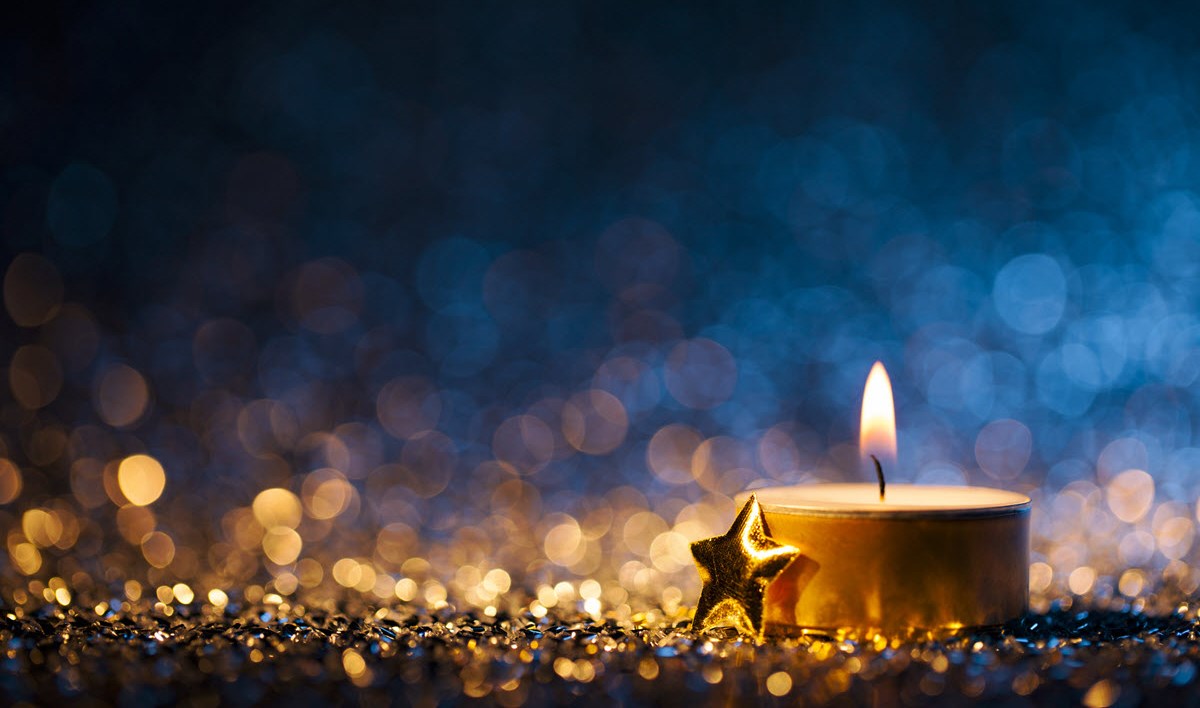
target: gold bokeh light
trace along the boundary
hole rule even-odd
[[[164,491],[166,479],[163,467],[155,458],[144,454],[135,454],[124,459],[119,465],[117,477],[121,492],[130,503],[137,506],[146,506],[157,500]]]

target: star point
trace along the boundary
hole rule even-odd
[[[742,633],[761,638],[763,629],[764,597],[767,587],[800,553],[799,549],[776,541],[770,537],[762,509],[752,493],[726,534],[692,543],[691,550],[703,584],[703,588],[692,623],[693,628],[703,631],[716,626],[732,626]]]

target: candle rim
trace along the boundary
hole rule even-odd
[[[1007,499],[1000,501],[967,502],[949,506],[937,506],[897,503],[892,500],[878,501],[876,485],[864,483],[817,483],[774,486],[748,490],[736,496],[735,501],[741,505],[753,493],[765,512],[779,514],[872,518],[924,519],[929,518],[999,517],[1029,513],[1033,502],[1028,496],[1009,490],[976,486],[889,484],[887,489],[891,494],[917,489],[933,492],[978,493],[998,494]],[[841,488],[863,490],[864,502],[823,501],[819,499],[786,498],[792,494],[817,486],[829,491]]]

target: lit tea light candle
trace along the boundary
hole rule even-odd
[[[1029,529],[1030,499],[1025,495],[993,488],[886,484],[885,471],[896,462],[896,424],[891,385],[881,363],[874,364],[864,391],[859,453],[878,471],[878,483],[797,485],[754,490],[770,540],[796,548],[800,553],[766,588],[762,615],[768,631],[796,629],[876,631],[891,633],[1001,624],[1024,613],[1028,605]],[[750,493],[738,500],[744,505]]]

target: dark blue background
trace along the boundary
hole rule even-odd
[[[695,500],[765,480],[856,479],[857,400],[870,363],[883,359],[897,387],[902,444],[897,479],[1001,484],[1047,495],[1079,481],[1087,498],[1131,467],[1151,472],[1157,501],[1194,502],[1200,348],[1200,156],[1195,18],[1136,3],[684,3],[284,3],[35,5],[9,10],[0,30],[0,231],[7,253],[39,253],[37,284],[62,279],[62,298],[90,312],[95,345],[51,335],[54,307],[23,327],[6,320],[0,346],[46,345],[61,370],[62,387],[40,405],[7,405],[8,455],[27,464],[33,429],[97,424],[97,382],[117,362],[145,375],[152,400],[135,422],[110,427],[86,454],[101,457],[149,449],[168,467],[168,496],[218,482],[244,498],[282,478],[264,471],[229,422],[255,398],[283,402],[298,420],[298,438],[350,422],[365,425],[367,468],[398,458],[408,441],[376,420],[386,382],[416,376],[437,393],[432,421],[454,452],[448,492],[413,504],[470,519],[456,484],[484,483],[479,462],[520,458],[505,446],[515,416],[531,413],[557,432],[560,401],[591,387],[613,392],[627,418],[617,447],[586,455],[556,439],[553,461],[535,451],[530,481],[556,510],[622,483]],[[646,444],[665,424],[734,439],[730,481],[682,487],[657,477]],[[26,472],[26,499],[66,490],[74,447]],[[595,372],[619,356],[637,363],[637,380],[616,384]],[[327,462],[290,448],[280,454],[297,474]],[[789,440],[780,454],[765,432],[779,424]],[[10,311],[30,290],[5,295]]]

